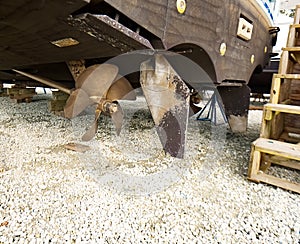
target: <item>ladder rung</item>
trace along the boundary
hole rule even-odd
[[[300,63],[300,47],[298,46],[296,47],[288,47],[281,49],[284,51],[288,51],[293,59],[297,62]]]
[[[288,47],[282,48],[283,51],[296,52],[300,52],[300,47],[296,46],[298,47]]]
[[[264,109],[268,110],[281,112],[284,113],[299,114],[300,116],[300,106],[291,105],[281,104],[273,104],[269,103],[264,105]]]
[[[274,74],[274,78],[278,78],[289,79],[300,79],[300,74]]]
[[[263,138],[258,138],[257,140],[253,142],[254,147],[255,145],[255,150],[261,151],[261,152],[283,157],[292,159],[296,160],[300,160],[300,145],[296,144],[293,144],[279,141]]]
[[[300,24],[293,24],[289,26],[291,27],[289,28],[293,28],[298,29],[300,28]]]

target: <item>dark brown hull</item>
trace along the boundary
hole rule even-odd
[[[197,83],[213,83],[217,84],[231,128],[236,127],[230,121],[239,121],[237,131],[242,131],[246,129],[250,90],[247,86],[251,76],[257,71],[262,70],[268,63],[276,35],[276,30],[272,29],[271,23],[264,12],[255,0],[204,0],[198,1],[172,0],[80,0],[64,1],[58,0],[46,1],[32,0],[26,1],[22,0],[8,1],[1,0],[0,7],[0,83],[7,82],[13,83],[21,81],[28,81],[28,78],[16,74],[13,69],[52,79],[59,83],[74,82],[66,63],[70,61],[85,60],[87,66],[104,62],[113,57],[136,50],[149,49],[161,49],[183,54],[203,69],[208,74],[201,78],[170,59],[169,61],[178,74],[191,87],[197,88]],[[119,66],[121,75],[126,75],[122,70],[122,65],[131,65],[133,71],[139,71],[140,65],[144,60],[142,56],[130,62],[126,60]],[[140,86],[140,80],[137,72],[130,80],[134,87]],[[186,4],[185,10],[179,8]]]
[[[86,1],[78,0],[70,2],[58,0],[47,2],[34,0],[28,1],[15,0],[17,1],[1,1],[0,14],[0,50],[1,54],[0,63],[0,70],[9,70],[13,68],[28,67],[41,64],[59,63],[71,60],[100,58],[105,59],[136,49],[151,48],[148,44],[124,39],[124,35],[107,30],[103,35],[110,35],[125,46],[114,46],[110,43],[90,35],[69,20],[83,13],[93,13],[112,16],[118,13],[121,15],[122,25],[135,31],[137,27],[142,29],[140,35],[150,42],[154,48],[158,47],[170,50],[180,50],[191,47],[197,49],[194,54],[187,55],[202,66],[217,83],[226,80],[233,80],[248,81],[257,66],[263,67],[268,61],[271,50],[271,37],[268,31],[271,26],[254,1],[242,0],[232,0],[222,1],[216,0],[188,1],[185,14],[178,14],[175,1],[159,0],[146,1],[142,0],[117,0],[95,1],[88,5]],[[250,41],[241,40],[236,34],[240,16],[245,16],[253,25],[253,34]],[[79,41],[79,45],[62,48],[55,47],[51,42],[59,39],[71,37]],[[219,50],[221,43],[227,43],[227,53],[221,57]],[[69,75],[64,75],[63,80],[72,77]],[[1,79],[8,79],[0,74]],[[252,54],[255,58],[251,64]],[[266,46],[268,51],[264,52]]]

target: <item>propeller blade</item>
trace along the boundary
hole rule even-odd
[[[95,115],[95,119],[92,125],[91,126],[86,132],[83,136],[82,139],[84,141],[88,141],[92,139],[95,135],[97,131],[98,127],[98,120],[101,114],[101,110],[100,109],[96,109]]]
[[[89,97],[87,93],[82,89],[78,88],[80,89],[78,89],[71,93],[70,97],[68,99],[64,108],[64,113],[66,118],[70,118],[69,119],[74,117],[81,113],[83,110],[94,103]]]
[[[95,96],[101,98],[102,98],[111,85],[112,83],[116,78],[118,74],[118,67],[114,65],[110,64],[99,64],[88,67],[80,76],[79,76],[76,82],[76,88],[80,88],[84,90],[91,98],[91,96]]]
[[[112,84],[107,93],[106,98],[112,101],[121,100],[136,100],[136,95],[133,88],[130,83],[126,78],[119,75],[118,75],[115,82]]]
[[[121,130],[123,121],[124,114],[122,109],[119,103],[117,103],[118,108],[117,111],[111,114],[111,117],[116,129],[116,134],[119,135],[120,135]]]

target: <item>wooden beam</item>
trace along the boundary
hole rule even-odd
[[[296,192],[300,194],[300,184],[298,183],[291,182],[287,180],[281,179],[274,176],[269,175],[262,172],[257,172],[259,173],[254,176],[254,180],[264,182],[275,186],[280,187],[284,189],[289,190]]]
[[[257,150],[261,152],[283,157],[296,160],[300,160],[300,145],[287,143],[285,142],[278,141],[265,138],[258,138],[257,140],[253,142],[254,147],[255,145],[255,150]]]
[[[291,47],[286,47],[281,50],[286,51],[288,51],[290,55],[294,60],[296,62],[300,63],[300,47],[298,46],[295,47],[295,46]]]
[[[300,29],[300,24],[293,24],[292,23],[291,28]]]
[[[276,78],[291,79],[300,79],[300,74],[274,74],[273,77]]]
[[[254,145],[252,145],[251,155],[250,158],[250,162],[248,170],[248,175],[249,179],[252,179],[254,175],[256,175],[259,170],[260,166],[261,157],[261,153],[260,152],[255,150]]]
[[[273,156],[269,158],[271,159],[270,160],[272,164],[280,165],[281,166],[290,168],[298,170],[300,170],[300,161],[298,161],[292,160],[277,156]]]
[[[291,105],[281,104],[275,104],[267,103],[269,104],[265,104],[264,107],[267,110],[276,111],[280,112],[285,113],[297,114],[300,115],[300,106]]]
[[[300,22],[300,5],[296,5],[295,12],[294,20],[294,24],[299,24]]]
[[[272,80],[272,84],[270,94],[270,103],[278,103],[279,99],[280,91],[281,82],[281,78],[276,77],[274,76]]]

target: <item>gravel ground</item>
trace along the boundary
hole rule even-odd
[[[99,129],[95,139],[85,144],[91,147],[90,151],[82,153],[66,150],[63,145],[67,143],[79,141],[80,136],[93,117],[92,112],[87,110],[86,115],[71,121],[53,115],[47,111],[47,101],[50,95],[37,95],[31,104],[14,104],[7,98],[0,97],[0,243],[243,243],[300,243],[300,195],[267,185],[249,182],[246,178],[250,149],[250,143],[258,137],[262,111],[250,111],[248,132],[242,135],[236,135],[229,132],[226,126],[212,126],[207,122],[199,122],[192,117],[189,124],[187,154],[185,160],[177,160],[163,154],[148,110],[142,98],[135,103],[122,103],[126,116],[123,130],[120,137],[115,137],[113,125],[108,117],[101,117]],[[298,172],[292,172],[291,177],[300,179]]]

